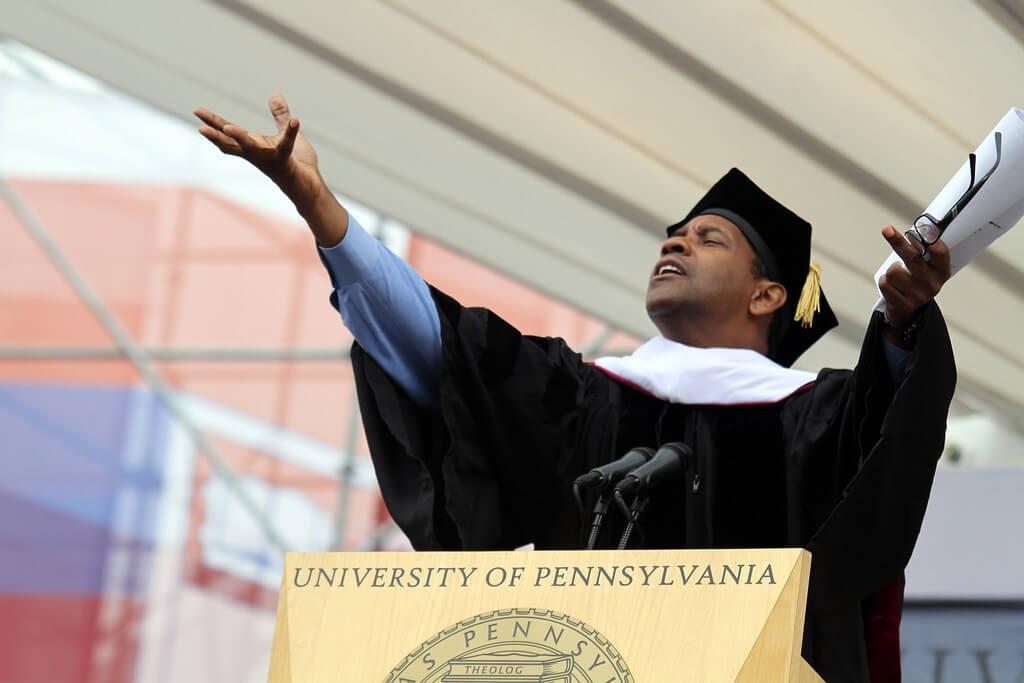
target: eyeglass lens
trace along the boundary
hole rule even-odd
[[[935,243],[941,235],[942,231],[929,216],[923,215],[916,219],[913,227],[919,238],[922,243],[930,245]]]

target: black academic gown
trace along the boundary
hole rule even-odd
[[[726,407],[669,404],[616,381],[584,361],[560,339],[525,336],[487,309],[468,308],[432,289],[441,322],[443,350],[439,414],[420,409],[358,344],[352,354],[359,400],[376,474],[390,513],[418,550],[498,550],[534,543],[537,549],[583,548],[584,534],[571,493],[571,482],[583,472],[617,458],[631,448],[684,440],[695,452],[681,481],[654,496],[638,548],[807,547],[813,556],[803,655],[827,681],[867,681],[870,637],[865,627],[873,596],[902,578],[922,521],[938,457],[943,447],[947,414],[955,383],[955,366],[946,327],[936,304],[927,305],[905,380],[894,391],[883,354],[879,316],[871,320],[856,370],[823,370],[813,385],[776,404]],[[613,524],[606,529],[606,544],[622,530]]]

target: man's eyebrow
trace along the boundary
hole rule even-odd
[[[676,228],[672,231],[672,236],[678,235],[684,228],[691,229],[699,236],[703,236],[713,231],[724,237],[728,240],[731,237],[727,231],[720,227],[713,225],[700,223],[692,226],[683,225]]]
[[[712,231],[719,233],[723,237],[729,238],[729,234],[722,228],[712,225],[699,224],[693,228],[698,235],[703,236]]]

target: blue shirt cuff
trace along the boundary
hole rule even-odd
[[[332,284],[337,288],[365,280],[375,271],[380,259],[380,254],[377,240],[368,233],[358,222],[353,215],[349,212],[346,236],[336,245],[329,247],[317,246],[331,276]]]

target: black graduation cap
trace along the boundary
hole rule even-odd
[[[786,306],[778,313],[789,318],[778,342],[769,355],[775,362],[788,367],[823,335],[839,324],[820,286],[820,267],[810,262],[811,225],[767,194],[738,169],[732,168],[704,195],[684,218],[666,229],[669,235],[696,216],[710,214],[720,216],[736,224],[767,268],[769,277],[785,287],[788,295]]]

